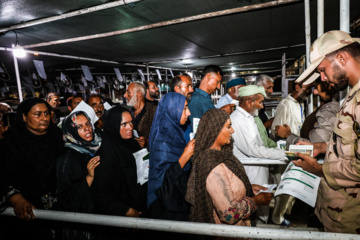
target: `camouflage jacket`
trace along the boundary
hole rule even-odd
[[[325,156],[323,167],[323,172],[324,176],[321,180],[318,195],[315,212],[324,226],[326,231],[349,233],[356,233],[360,234],[360,159],[355,154],[354,146],[359,144],[358,138],[353,128],[354,122],[360,123],[360,80],[349,92],[342,104],[336,118],[332,136],[329,143]]]

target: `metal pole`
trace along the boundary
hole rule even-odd
[[[350,1],[348,0],[340,0],[340,30],[350,33],[350,12]],[[340,92],[340,104],[342,101],[346,96],[349,90],[349,86],[348,88]]]
[[[28,21],[28,22],[15,25],[6,28],[2,28],[1,27],[0,32],[5,32],[17,29],[24,28],[32,26],[50,22],[60,20],[66,19],[67,18],[81,15],[98,11],[123,5],[140,1],[140,0],[120,0],[116,1],[112,1],[109,3],[102,4],[95,6],[66,13],[56,16],[39,19],[40,20]]]
[[[324,0],[317,0],[317,32],[317,36],[320,37],[324,32]]]
[[[131,66],[142,67],[146,67],[158,69],[164,69],[169,70],[169,69],[182,71],[185,69],[182,69],[168,68],[164,67],[154,66],[146,64],[142,64],[130,63],[125,63],[122,65],[127,66]]]
[[[150,76],[148,63],[146,64],[147,76],[147,81],[149,81],[150,80]]]
[[[282,86],[281,84],[282,88],[282,97],[285,98],[288,94],[288,89],[287,85],[288,87],[286,80],[286,53],[283,53],[282,58]]]
[[[70,55],[66,55],[58,54],[54,53],[42,52],[27,50],[25,48],[25,52],[31,54],[41,55],[57,57],[73,59],[88,61],[91,61],[104,63],[115,64],[119,64],[119,62],[105,60],[101,59],[89,58],[76,56]],[[12,48],[8,48],[0,47],[0,51],[11,51],[12,53],[13,49]]]
[[[310,64],[310,56],[311,38],[311,33],[310,16],[310,5],[309,1],[311,0],[306,0],[304,1],[305,19],[305,29],[306,47],[306,69]]]
[[[317,0],[317,37],[320,37],[324,32],[324,0]],[[320,97],[318,95],[317,97],[317,107],[320,107],[321,103]]]
[[[348,0],[340,0],[340,30],[344,31],[348,33],[350,33],[350,1]]]
[[[53,41],[34,44],[23,46],[25,48],[30,48],[47,46],[51,45],[62,44],[72,42],[76,42],[86,40],[96,39],[101,38],[114,36],[128,33],[146,30],[154,28],[162,27],[172,25],[210,18],[228,15],[242,12],[246,12],[264,8],[272,7],[296,2],[298,2],[301,0],[276,0],[274,1],[246,6],[230,9],[214,12],[208,13],[187,17],[151,24],[133,28],[115,31],[84,36],[72,38]]]
[[[19,98],[19,100],[20,104],[23,100],[22,92],[22,88],[20,78],[18,66],[18,62],[16,57],[13,53],[14,64],[16,76],[18,90]],[[12,45],[13,49],[15,46],[13,43]]]
[[[306,67],[309,67],[310,65],[310,56],[311,38],[311,33],[310,14],[310,0],[306,0],[304,1],[305,15],[305,24],[306,42]],[[313,111],[313,94],[311,94],[308,99],[308,110],[307,115],[310,115]]]
[[[161,231],[179,233],[183,233],[199,235],[224,237],[235,238],[266,239],[271,239],[275,240],[282,239],[302,239],[313,240],[317,239],[336,240],[354,240],[360,238],[355,234],[348,234],[325,232],[319,231],[315,229],[299,230],[294,230],[290,228],[285,229],[277,228],[272,228],[228,225],[224,224],[215,224],[190,222],[167,220],[163,220],[144,218],[125,217],[104,215],[71,212],[53,211],[49,210],[33,209],[34,213],[37,219],[52,220],[87,224],[104,226],[117,227],[136,229],[141,229],[155,231]],[[9,207],[2,213],[0,215],[7,216],[15,216],[13,208]]]

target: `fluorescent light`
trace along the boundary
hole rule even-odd
[[[22,58],[26,56],[26,52],[25,52],[24,48],[17,43],[15,47],[13,48],[13,52],[14,56],[18,58]]]

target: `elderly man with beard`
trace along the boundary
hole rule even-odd
[[[158,105],[145,101],[146,97],[146,87],[140,82],[133,82],[129,84],[124,96],[127,100],[127,106],[131,107],[130,112],[132,116],[133,120],[133,129],[136,130],[138,136],[134,135],[139,143],[141,147],[148,147],[148,141],[152,122]]]
[[[263,87],[253,85],[249,85],[239,89],[239,105],[230,116],[234,132],[233,136],[234,142],[233,153],[238,159],[245,158],[253,158],[281,160],[287,160],[286,156],[283,150],[265,147],[254,119],[255,116],[258,116],[259,111],[263,106],[263,101],[266,94]],[[264,185],[269,183],[269,166],[265,165],[245,165],[244,167],[251,183],[252,184]],[[264,206],[258,209],[258,216],[263,222],[267,222],[269,215],[269,207]]]

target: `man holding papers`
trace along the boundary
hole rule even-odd
[[[329,143],[318,143],[314,144],[314,156],[320,153],[325,153],[324,164],[319,164],[316,159],[299,153],[298,156],[303,159],[294,160],[294,164],[301,167],[305,170],[321,177],[317,201],[315,208],[315,213],[323,225],[325,231],[347,233],[360,234],[360,157],[359,150],[360,126],[359,128],[360,118],[360,46],[359,39],[352,38],[348,33],[341,31],[330,31],[319,37],[312,45],[310,56],[311,64],[301,76],[295,81],[300,82],[304,81],[304,84],[310,84],[320,76],[322,81],[326,82],[340,91],[345,90],[349,85],[350,89],[346,97],[341,105],[334,127],[332,136]]]

